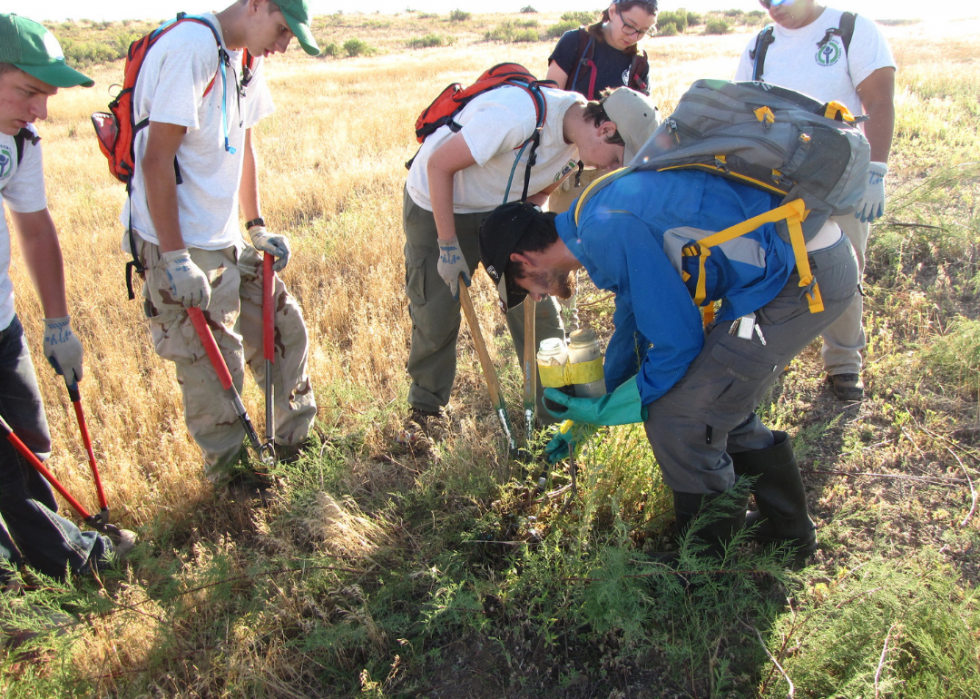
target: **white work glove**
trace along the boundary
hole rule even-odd
[[[73,386],[82,379],[83,371],[83,347],[71,328],[69,315],[61,318],[45,319],[45,328],[43,342],[43,353],[46,358],[57,374],[63,376],[68,386]]]
[[[450,241],[439,240],[440,255],[437,267],[439,275],[449,286],[454,299],[459,299],[459,278],[462,273],[466,286],[470,286],[471,282],[468,265],[463,255],[458,242],[458,237],[454,236]]]
[[[869,167],[868,182],[864,193],[855,210],[855,217],[864,222],[870,222],[883,216],[885,203],[885,188],[884,183],[888,168],[886,163],[880,162],[871,162]]]
[[[185,308],[199,307],[203,310],[208,307],[211,294],[211,288],[208,278],[204,273],[192,260],[187,249],[181,249],[160,254],[161,259],[165,264],[165,271],[170,283],[170,290],[174,301],[181,303]]]
[[[260,251],[270,253],[277,259],[273,264],[273,271],[278,272],[284,269],[288,263],[290,252],[287,238],[283,235],[269,234],[264,226],[254,226],[248,229],[248,231],[253,247]]]

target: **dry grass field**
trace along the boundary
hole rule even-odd
[[[125,570],[99,581],[39,581],[32,602],[65,607],[75,615],[68,636],[44,639],[43,663],[0,659],[0,686],[5,696],[194,697],[705,697],[786,696],[790,676],[800,697],[979,696],[978,525],[974,487],[980,479],[979,334],[980,116],[980,21],[885,26],[899,65],[896,138],[889,174],[889,211],[873,233],[867,283],[867,401],[854,407],[835,403],[820,383],[816,347],[791,366],[765,410],[768,420],[794,434],[824,545],[809,569],[792,575],[761,553],[751,560],[752,574],[719,576],[693,591],[643,586],[641,552],[670,536],[667,496],[639,430],[605,431],[583,466],[579,501],[569,509],[528,503],[518,472],[507,464],[468,334],[461,339],[453,437],[423,454],[392,446],[406,412],[409,321],[403,287],[401,197],[417,113],[450,81],[469,82],[491,64],[512,59],[543,75],[553,42],[487,43],[484,33],[512,16],[480,15],[462,23],[416,15],[318,17],[316,32],[323,45],[361,38],[375,53],[353,58],[307,58],[295,48],[266,64],[278,111],[257,128],[264,215],[271,229],[289,234],[295,254],[283,277],[304,308],[311,341],[310,370],[319,407],[317,449],[288,473],[280,501],[264,511],[221,500],[204,478],[198,450],[186,433],[173,369],[153,354],[138,301],[126,301],[118,215],[125,191],[108,173],[88,119],[109,100],[108,86],[121,78],[121,61],[87,68],[97,87],[61,91],[42,130],[49,200],[65,254],[70,311],[87,353],[82,396],[115,522],[139,531],[143,542]],[[730,78],[752,29],[705,37],[694,28],[676,38],[648,39],[653,96],[666,114],[696,78]],[[55,446],[50,468],[89,507],[96,501],[63,384],[38,365]],[[518,371],[483,274],[474,283],[475,298],[510,404],[519,405]],[[16,250],[12,270],[19,309],[35,358],[40,358],[42,314]],[[408,41],[431,33],[454,37],[450,46],[409,50]],[[261,433],[262,394],[247,381],[245,401]],[[611,301],[586,308],[586,319],[607,328]],[[538,16],[542,30],[559,17]]]

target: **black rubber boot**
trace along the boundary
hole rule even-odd
[[[748,492],[742,488],[737,491],[731,490],[718,494],[694,494],[674,491],[674,507],[679,535],[683,535],[691,525],[693,520],[705,509],[711,508],[714,516],[708,522],[701,524],[696,532],[696,537],[707,544],[711,553],[720,558],[724,555],[725,547],[733,537],[745,524],[748,499]],[[726,500],[724,504],[716,502],[719,498]]]
[[[746,526],[754,526],[752,538],[761,543],[792,547],[796,549],[795,561],[799,564],[816,550],[817,544],[814,524],[808,515],[805,491],[798,465],[787,432],[773,431],[775,441],[772,447],[732,455],[736,476],[757,477],[752,489],[758,507],[757,511],[747,513]]]

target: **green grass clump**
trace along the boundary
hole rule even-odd
[[[574,11],[570,12],[566,12],[561,15],[561,22],[572,22],[576,24],[576,26],[581,25],[587,26],[593,24],[598,19],[598,13],[583,11]]]
[[[709,35],[720,35],[729,33],[731,28],[728,22],[723,19],[717,18],[712,18],[707,21],[705,25],[704,34]]]
[[[677,32],[683,33],[686,29],[688,25],[688,19],[687,12],[682,9],[675,11],[663,11],[658,14],[658,26],[662,35],[665,31],[665,25],[670,24],[674,24]]]
[[[562,20],[562,21],[550,26],[547,31],[547,36],[553,38],[560,38],[565,32],[577,29],[581,26],[579,22]]]
[[[452,11],[449,16],[450,21],[458,22],[462,22],[467,21],[471,19],[471,13],[457,9]]]
[[[980,394],[980,321],[964,318],[953,322],[944,335],[940,337],[930,346],[924,349],[922,356],[927,366],[942,379],[947,387],[958,387],[969,394],[976,395]]]
[[[351,38],[344,42],[343,49],[348,57],[355,57],[361,55],[365,55],[371,52],[370,46],[364,41],[358,38]]]
[[[798,690],[805,688],[806,696],[821,697],[973,697],[980,696],[980,675],[976,671],[980,657],[975,631],[980,627],[980,604],[976,590],[963,590],[955,584],[956,572],[937,562],[935,554],[923,552],[900,561],[873,559],[849,572],[845,570],[831,583],[817,582],[810,587],[802,608],[782,618],[773,633],[770,649]],[[786,681],[772,669],[764,681],[760,695],[773,698],[786,696]]]
[[[413,49],[434,47],[445,46],[449,46],[455,43],[455,38],[451,36],[445,36],[431,33],[421,37],[413,38],[407,42],[408,47]]]
[[[671,36],[676,36],[678,32],[677,26],[673,22],[669,22],[658,26],[658,30],[657,35],[666,37]]]
[[[485,41],[496,41],[508,43],[535,42],[542,40],[537,28],[538,24],[537,20],[516,20],[514,21],[507,21],[500,24],[485,32],[484,37]]]

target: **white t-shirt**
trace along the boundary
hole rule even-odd
[[[9,273],[11,258],[10,232],[6,222],[5,207],[19,213],[31,213],[43,210],[47,205],[40,143],[33,145],[29,142],[25,142],[23,159],[18,166],[14,136],[0,134],[0,330],[8,328],[15,314],[13,286]],[[38,134],[33,126],[27,126],[33,133]]]
[[[843,103],[856,116],[864,113],[856,88],[877,69],[897,66],[884,38],[873,21],[858,14],[849,50],[845,52],[841,38],[835,35],[823,48],[816,45],[825,37],[827,29],[839,27],[842,11],[826,7],[815,21],[799,29],[788,29],[774,23],[774,42],[769,45],[764,62],[763,80],[768,83],[785,87],[807,94],[822,102],[837,101]],[[748,56],[757,43],[754,35],[742,55],[735,76],[736,81],[750,81],[753,77],[754,61]]]
[[[469,213],[489,211],[504,203],[504,194],[512,169],[514,173],[506,201],[519,201],[523,188],[527,161],[531,145],[526,148],[515,170],[514,163],[520,146],[533,134],[536,122],[536,111],[531,96],[520,87],[503,86],[477,96],[456,116],[455,121],[462,127],[460,131],[477,164],[456,173],[454,177],[454,213]],[[578,93],[542,88],[547,107],[546,117],[536,155],[536,163],[531,170],[529,194],[533,194],[560,180],[577,167],[578,153],[575,146],[564,142],[563,120],[567,111],[573,104],[586,102]],[[433,150],[454,133],[444,125],[425,140],[408,174],[407,190],[417,205],[431,212],[427,169],[428,159]]]
[[[242,52],[229,51],[230,65],[226,67],[227,81],[226,109],[229,145],[237,151],[233,155],[225,149],[221,107],[223,90],[216,42],[211,31],[198,23],[184,22],[168,31],[147,53],[134,90],[134,118],[137,123],[148,117],[153,122],[180,125],[188,128],[177,152],[177,160],[182,183],[177,186],[180,228],[186,246],[213,250],[222,249],[242,242],[238,212],[238,193],[242,170],[245,131],[273,112],[272,100],[263,76],[261,57],[256,59],[252,78],[240,98],[236,85],[242,81]],[[149,214],[141,164],[149,130],[149,126],[139,132],[135,140],[136,172],[133,179],[132,204],[133,227],[143,239],[158,244],[158,238]],[[128,199],[119,220],[127,227],[129,223]],[[213,14],[204,14],[208,19],[221,35],[221,27]],[[210,91],[203,95],[213,79]],[[128,241],[124,235],[124,250]]]

